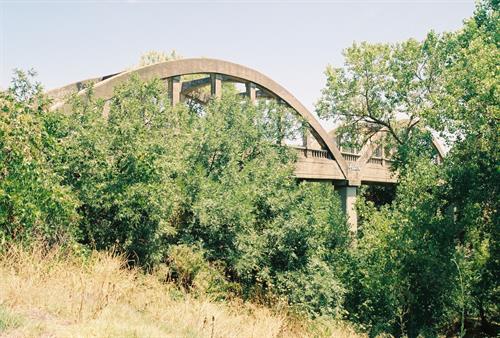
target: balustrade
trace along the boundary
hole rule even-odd
[[[329,159],[333,159],[329,152],[327,150],[315,149],[310,149],[299,147],[293,147],[299,152],[299,156],[307,158],[312,158]]]
[[[349,162],[355,162],[359,159],[360,155],[359,154],[347,153],[343,152],[342,154],[345,160]]]
[[[379,165],[383,165],[383,160],[384,159],[380,158],[373,157],[369,159],[368,163],[373,164]]]

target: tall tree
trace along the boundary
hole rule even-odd
[[[383,44],[355,43],[344,51],[345,65],[339,68],[328,66],[326,71],[327,83],[316,106],[318,115],[323,118],[330,118],[341,123],[339,132],[350,135],[349,139],[358,144],[365,142],[379,131],[387,132],[396,145],[405,144],[410,139],[417,124],[427,127],[427,120],[432,111],[429,104],[431,98],[438,86],[440,68],[435,55],[442,42],[434,33],[430,33],[423,43],[412,39],[397,44]]]
[[[499,232],[498,203],[499,171],[498,124],[500,117],[498,95],[499,18],[497,1],[480,2],[473,17],[465,22],[463,29],[438,36],[432,33],[421,43],[411,40],[400,44],[354,45],[346,51],[346,67],[327,69],[328,83],[317,107],[321,116],[334,118],[343,123],[343,131],[354,138],[360,131],[369,136],[378,130],[386,131],[398,147],[396,157],[400,159],[399,172],[400,182],[394,203],[379,210],[360,204],[360,213],[364,215],[363,234],[354,253],[356,263],[348,283],[351,287],[346,304],[352,318],[370,326],[372,333],[387,331],[397,335],[434,335],[446,329],[462,334],[467,330],[474,334],[478,330],[491,335],[498,334],[498,306],[499,244],[495,234]],[[448,141],[451,148],[442,166],[438,167],[428,160],[429,136],[428,126]]]
[[[442,70],[445,41],[431,31],[423,42],[412,39],[399,43],[390,44],[386,43],[372,44],[364,42],[355,43],[344,51],[345,63],[343,67],[328,66],[326,70],[327,83],[316,106],[316,111],[321,118],[330,119],[338,123],[337,136],[341,146],[358,149],[368,142],[385,147],[385,153],[393,156],[392,169],[402,171],[406,170],[408,163],[414,158],[425,157],[433,161],[438,154],[433,144],[432,126],[431,122],[435,120],[435,112],[432,108],[432,99],[441,86],[440,75]]]
[[[457,235],[461,266],[465,277],[467,297],[466,314],[469,318],[480,317],[483,331],[493,334],[492,323],[500,321],[500,288],[498,282],[500,271],[500,245],[497,237],[500,232],[500,221],[498,213],[499,201],[500,173],[499,169],[500,157],[499,138],[500,104],[498,88],[500,81],[499,61],[500,49],[500,21],[498,1],[484,1],[479,4],[473,17],[465,23],[464,29],[451,36],[448,42],[452,57],[451,61],[444,70],[442,78],[443,88],[435,97],[434,106],[438,112],[437,117],[444,136],[452,138],[453,144],[447,159],[445,180],[449,183],[445,197],[455,209],[455,221],[460,231]]]

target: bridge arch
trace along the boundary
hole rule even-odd
[[[257,85],[271,93],[298,113],[309,125],[312,133],[317,140],[323,145],[336,161],[344,179],[348,179],[348,166],[340,151],[326,131],[304,105],[287,90],[269,77],[251,68],[231,62],[216,59],[202,58],[190,58],[163,62],[116,74],[75,83],[49,92],[49,96],[60,98],[66,93],[77,91],[77,96],[84,97],[87,89],[82,89],[84,83],[98,82],[93,86],[93,92],[96,97],[108,100],[112,98],[114,86],[129,80],[131,76],[136,75],[146,81],[154,78],[167,79],[172,79],[180,76],[194,74],[210,74],[227,76],[245,83]],[[69,111],[70,105],[62,100],[52,105],[51,110],[60,109],[64,111]]]

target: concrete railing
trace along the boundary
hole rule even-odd
[[[381,166],[384,165],[384,161],[382,158],[374,157],[373,157],[368,160],[368,163],[372,164],[381,165]]]
[[[351,162],[355,162],[359,159],[360,155],[358,154],[348,153],[342,152],[342,156],[344,157],[346,161]]]
[[[308,149],[308,155],[310,154],[312,158],[317,158],[332,159],[332,157],[327,150],[320,150]]]
[[[292,148],[299,152],[299,157],[307,158],[311,158],[326,159],[332,160],[333,158],[330,153],[326,150],[312,149],[310,149],[302,147],[294,147]]]
[[[298,152],[299,157],[304,158],[311,158],[322,159],[333,160],[332,156],[327,150],[313,149],[297,146],[291,146],[294,150]],[[371,164],[383,166],[390,166],[393,161],[389,158],[376,157],[372,157],[368,160],[368,164]],[[356,162],[361,156],[361,154],[357,154],[345,152],[342,152],[342,155],[347,162]]]

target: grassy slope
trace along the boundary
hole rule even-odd
[[[351,330],[328,321],[313,321],[291,317],[284,312],[237,301],[223,303],[212,301],[205,297],[197,297],[181,292],[172,285],[160,282],[159,276],[154,274],[144,274],[136,270],[124,269],[124,259],[105,253],[95,253],[88,259],[66,254],[57,249],[44,256],[38,248],[26,251],[15,248],[0,256],[0,337],[211,337],[358,337]]]

